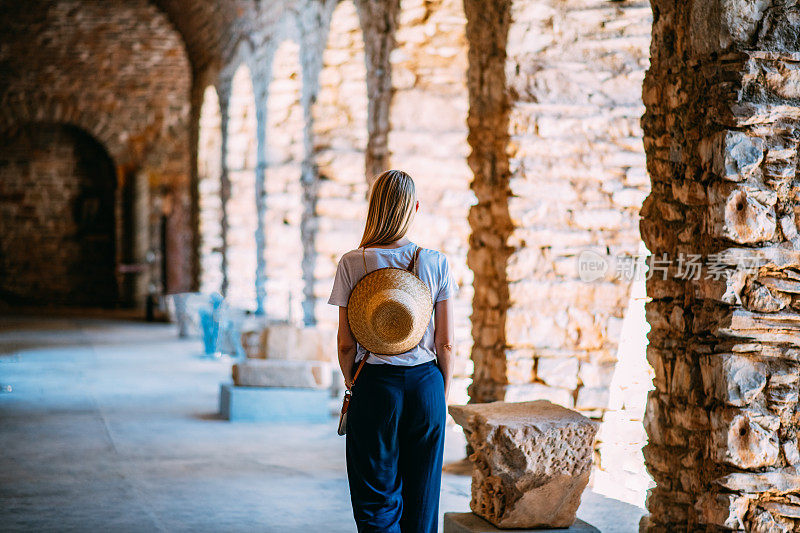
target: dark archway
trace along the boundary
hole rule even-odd
[[[115,275],[116,253],[116,237],[115,208],[116,176],[114,164],[104,147],[82,129],[70,125],[46,123],[29,123],[20,127],[0,133],[0,301],[9,305],[42,304],[93,306],[107,306],[118,302],[118,289]]]

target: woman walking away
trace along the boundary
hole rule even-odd
[[[359,532],[424,533],[437,531],[447,396],[452,372],[453,316],[452,299],[457,290],[445,255],[435,250],[420,248],[405,236],[419,208],[413,179],[401,170],[388,170],[377,177],[372,185],[365,230],[359,247],[344,254],[339,262],[329,304],[339,306],[338,355],[346,386],[352,393],[346,420],[346,461],[353,513]]]

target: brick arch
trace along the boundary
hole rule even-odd
[[[96,109],[92,109],[92,102],[81,102],[76,99],[58,100],[52,96],[40,94],[36,94],[23,99],[8,99],[0,112],[0,131],[7,131],[22,127],[30,123],[55,123],[75,126],[87,132],[103,146],[116,165],[121,166],[135,165],[139,159],[119,138],[109,126],[111,119],[108,113],[98,113]]]
[[[188,152],[188,122],[191,69],[182,39],[161,11],[144,0],[137,0],[112,8],[78,0],[59,0],[48,10],[26,5],[26,19],[37,19],[14,23],[14,12],[0,26],[4,35],[2,41],[9,49],[9,68],[20,75],[6,77],[0,84],[0,94],[3,104],[0,125],[7,126],[33,120],[72,123],[86,130],[103,143],[118,165],[137,166],[163,160],[169,144],[178,144]],[[76,39],[81,43],[82,54],[75,54]],[[133,46],[158,41],[158,46]],[[188,168],[188,156],[182,164]]]
[[[154,248],[165,250],[168,256],[166,285],[169,290],[187,290],[191,283],[190,179],[191,169],[189,141],[191,70],[183,40],[162,11],[146,0],[135,0],[113,5],[82,0],[56,0],[52,2],[37,1],[7,6],[0,24],[0,44],[5,50],[5,67],[14,74],[0,79],[0,128],[7,129],[29,121],[61,122],[80,126],[101,142],[114,160],[120,178],[139,179],[150,185],[151,209],[161,209],[167,217],[167,244],[153,243]],[[158,236],[158,229],[141,226],[137,231]]]

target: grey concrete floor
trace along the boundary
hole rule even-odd
[[[335,419],[325,424],[286,425],[226,422],[217,417],[218,385],[229,377],[231,361],[202,359],[200,341],[178,340],[174,326],[97,318],[0,317],[0,453],[0,531],[152,532],[157,531],[227,532],[354,532],[344,462],[344,438],[335,435]],[[605,532],[636,532],[642,509],[586,491],[578,516]],[[468,510],[470,477],[444,473],[440,512]],[[464,439],[455,426],[448,431],[445,462],[463,459]]]

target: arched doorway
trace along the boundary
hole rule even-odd
[[[103,146],[81,128],[63,124],[31,123],[0,134],[0,301],[9,304],[45,304],[95,306],[108,306],[117,302],[118,290],[115,268],[116,243],[115,204],[116,178],[114,164]]]

